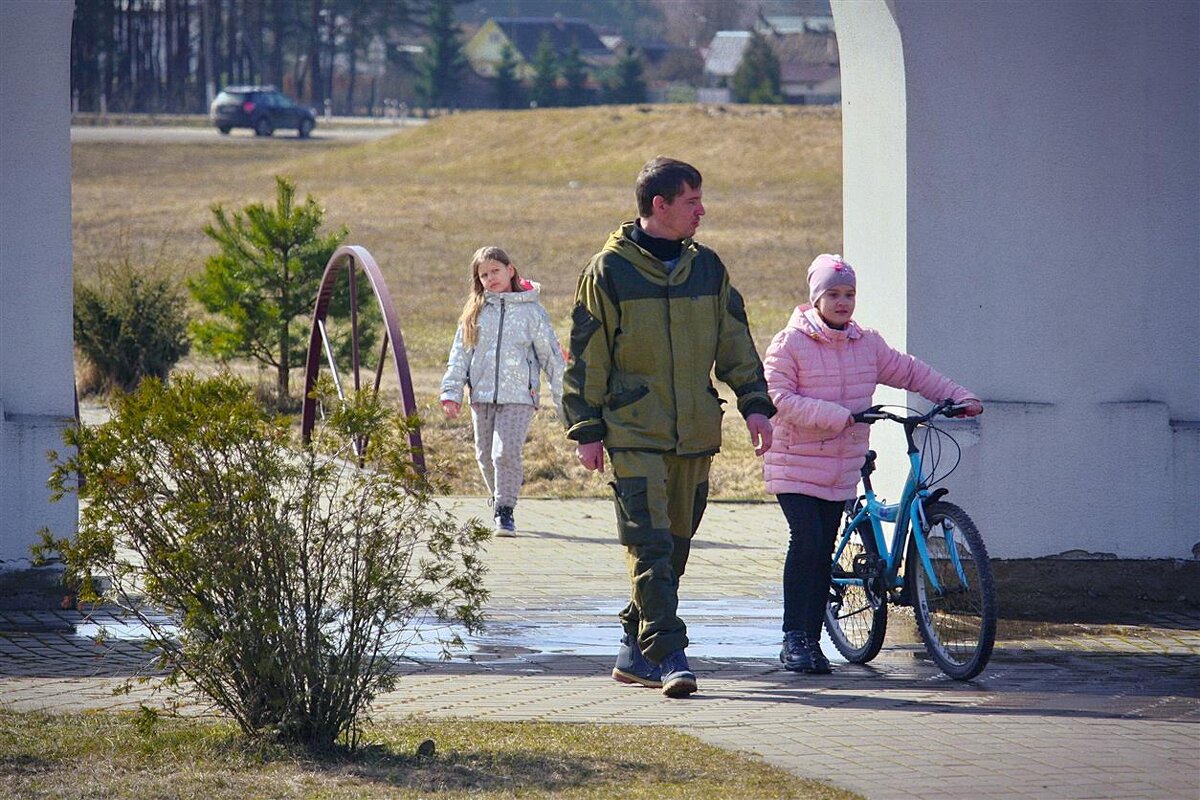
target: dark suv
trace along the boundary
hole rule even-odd
[[[315,115],[312,109],[298,105],[281,93],[273,86],[228,86],[214,98],[210,111],[210,118],[221,134],[228,134],[232,128],[251,128],[259,136],[270,136],[278,128],[295,128],[300,138],[307,138],[315,126]]]

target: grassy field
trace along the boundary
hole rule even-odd
[[[662,153],[692,162],[704,173],[707,214],[697,237],[720,252],[745,300],[760,351],[804,294],[804,270],[816,253],[841,250],[841,143],[839,111],[831,109],[744,107],[645,106],[456,114],[369,144],[250,138],[238,143],[166,144],[77,143],[72,147],[75,275],[89,281],[103,264],[128,258],[182,279],[199,271],[213,247],[202,231],[214,202],[232,208],[273,200],[274,175],[288,175],[325,207],[329,224],[349,227],[349,243],[365,246],[381,265],[398,311],[426,424],[424,439],[433,462],[457,492],[480,493],[468,418],[446,424],[436,406],[437,387],[459,310],[468,289],[468,258],[480,244],[497,244],[507,249],[525,275],[543,284],[543,300],[565,342],[572,294],[579,270],[619,223],[634,216],[633,181],[641,164]],[[607,495],[606,477],[589,474],[577,465],[553,415],[543,410],[536,416],[527,451],[526,496]],[[719,498],[763,497],[760,470],[739,417],[731,413],[726,420],[726,447],[714,466],[712,492]],[[202,370],[212,367],[194,359],[182,366]]]
[[[33,800],[40,798],[200,798],[218,800],[312,798],[358,800],[373,798],[583,798],[627,800],[687,797],[696,800],[742,798],[811,798],[815,800],[852,800],[858,796],[816,781],[804,780],[744,756],[710,747],[691,737],[658,727],[492,723],[468,721],[414,721],[374,726],[367,732],[367,745],[358,755],[317,757],[268,744],[247,745],[231,725],[209,721],[121,714],[24,715],[0,710],[0,796]],[[434,744],[434,755],[418,755],[418,747],[430,739]]]

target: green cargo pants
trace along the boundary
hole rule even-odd
[[[668,454],[628,451],[610,452],[619,540],[626,548],[626,560],[631,586],[631,600],[619,616],[625,631],[635,637],[648,661],[658,663],[669,654],[687,647],[686,626],[677,614],[679,578],[684,574],[693,536],[698,528],[707,503],[710,456],[684,457]]]

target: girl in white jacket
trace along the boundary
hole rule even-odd
[[[441,387],[441,403],[448,418],[456,418],[461,408],[464,386],[469,386],[477,462],[493,503],[496,536],[516,536],[514,510],[523,480],[522,450],[540,395],[540,372],[545,372],[560,420],[564,359],[546,311],[539,302],[540,286],[520,278],[509,256],[499,247],[489,246],[478,249],[471,260],[471,291],[462,311]]]

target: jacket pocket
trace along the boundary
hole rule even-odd
[[[649,394],[650,390],[648,386],[644,385],[614,393],[606,399],[606,405],[609,410],[612,411],[631,405]]]
[[[802,428],[783,423],[776,428],[776,439],[781,449],[789,451],[799,448],[804,450],[823,449],[827,443],[838,438],[841,434],[814,428]]]

